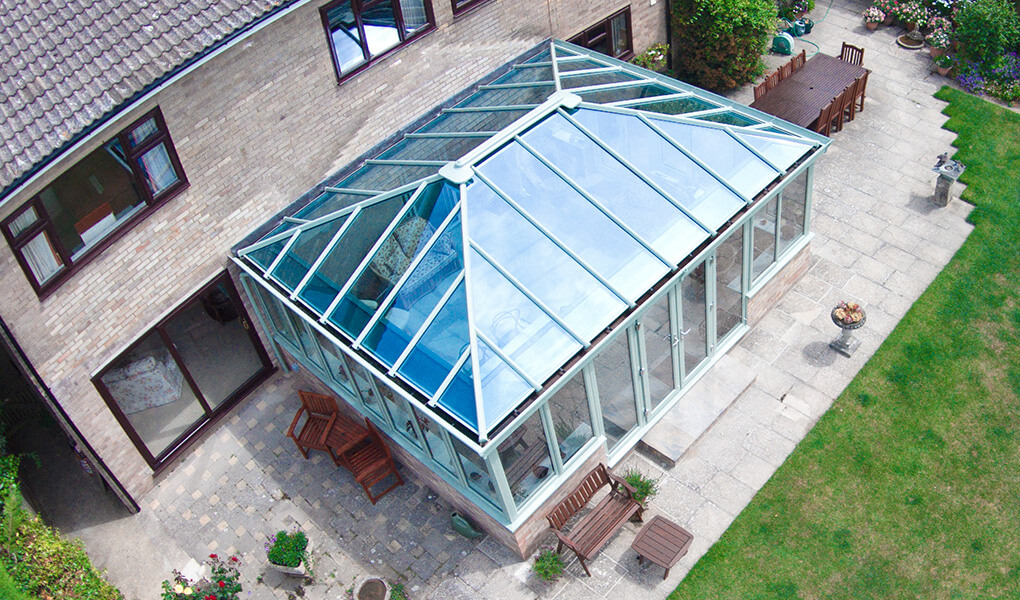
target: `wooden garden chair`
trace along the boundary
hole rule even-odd
[[[861,78],[853,82],[846,90],[842,108],[844,120],[851,121],[855,118],[857,104],[856,100],[861,82]]]
[[[317,450],[328,451],[327,438],[339,413],[335,398],[330,396],[303,391],[299,391],[302,406],[295,416],[287,432],[286,436],[293,439],[299,450],[305,458],[309,459],[308,450],[313,449]],[[298,425],[302,415],[306,415],[306,420],[298,431]]]
[[[858,81],[858,89],[854,100],[856,104],[855,112],[863,112],[864,108],[865,93],[868,77],[870,71],[866,70],[863,76]]]
[[[832,120],[831,116],[833,108],[833,103],[831,102],[821,109],[818,119],[816,122],[815,129],[816,132],[824,135],[829,136],[831,130]]]
[[[373,505],[383,496],[403,483],[387,444],[373,424],[366,418],[366,423],[369,435],[367,439],[344,453],[343,463],[353,474],[357,482],[361,484]],[[395,478],[395,482],[377,495],[373,495],[371,489],[391,475]]]
[[[843,42],[840,57],[841,60],[845,61],[858,66],[862,66],[863,60],[864,50],[863,48],[854,46]]]

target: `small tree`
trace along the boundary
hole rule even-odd
[[[991,69],[1006,53],[1016,50],[1020,41],[1020,18],[1007,0],[975,0],[963,4],[956,18],[956,38],[960,45],[960,53],[963,58],[976,62],[984,69]]]
[[[717,91],[731,89],[749,82],[764,71],[762,56],[766,50],[770,35],[774,33],[776,20],[776,4],[771,0],[675,0],[672,4],[672,50],[674,70],[678,78],[707,89]]]

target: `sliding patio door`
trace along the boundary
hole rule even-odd
[[[272,371],[269,358],[260,344],[228,275],[224,273],[145,334],[95,378],[93,382],[141,453],[154,469],[163,464],[189,439],[264,379]]]

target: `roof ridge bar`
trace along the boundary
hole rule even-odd
[[[552,80],[539,80],[541,81],[520,82],[501,84],[491,84],[479,86],[478,90],[491,90],[512,89],[534,87],[542,87],[555,86],[555,82]]]
[[[462,242],[465,277],[466,315],[467,319],[470,351],[470,359],[472,363],[472,381],[474,393],[476,416],[476,426],[479,444],[484,444],[488,439],[488,430],[485,418],[481,382],[481,372],[479,358],[478,340],[474,326],[473,293],[472,277],[468,276],[470,272],[471,261],[470,242],[468,236],[468,226],[466,205],[467,201],[466,185],[461,183],[461,201],[460,205]]]
[[[458,206],[454,206],[450,213],[442,222],[418,254],[414,258],[386,296],[379,304],[363,330],[354,341],[352,348],[358,348],[370,330],[392,303],[403,284],[413,271],[438,241],[439,237],[446,229],[458,213]],[[319,322],[325,322],[340,300],[339,296],[331,305],[329,310]]]
[[[550,240],[616,296],[630,307],[634,307],[635,303],[627,298],[614,286],[574,251],[532,216],[490,180],[477,170],[475,175],[487,185],[498,195]]]
[[[510,356],[505,353],[486,336],[482,331],[476,331],[476,334],[481,342],[483,343],[507,365],[512,370],[527,383],[532,387],[535,392],[539,392],[542,388],[542,386],[522,370]]]
[[[459,107],[454,107],[442,109],[441,113],[458,113],[481,112],[508,111],[528,111],[540,105],[538,104],[519,104],[515,105],[483,106]]]
[[[537,307],[562,328],[585,348],[590,347],[590,342],[586,340],[569,325],[519,280],[486,251],[474,242],[470,241],[471,247],[502,276],[514,287],[534,303]]]
[[[450,299],[455,292],[460,283],[464,280],[465,272],[462,270],[444,292],[437,303],[417,329],[388,372],[391,377],[396,375],[398,370],[403,364],[409,355]]]
[[[406,134],[404,139],[432,139],[455,138],[490,137],[499,132],[490,132],[480,131],[478,132],[454,132],[432,133],[414,133]]]
[[[470,347],[466,347],[445,378],[437,390],[430,398],[426,404],[430,408],[435,406],[438,402],[439,398],[443,395],[452,383],[468,358],[470,354]]]
[[[608,106],[626,108],[630,108],[634,110],[640,110],[638,107],[644,104],[648,104],[657,102],[673,100],[697,96],[691,92],[679,92],[672,94],[643,98],[629,99],[603,104],[600,106]],[[621,68],[621,72],[625,72]]]
[[[692,152],[671,137],[664,131],[644,115],[638,115],[639,118],[659,136],[686,156],[693,162],[709,174],[720,183],[740,198],[744,200],[745,204],[751,204],[753,199],[737,189],[726,179],[705,163]]]
[[[550,42],[550,57],[552,61],[552,73],[556,91],[562,90],[562,84],[557,61],[557,57],[555,45],[554,43]]]
[[[564,72],[561,76],[563,78],[582,77],[581,76],[604,73],[615,72],[623,72],[618,66],[604,66],[590,69],[581,69]]]
[[[359,264],[341,287],[334,301],[338,298],[342,301],[342,299],[354,284],[374,257],[374,255],[397,226],[400,221],[411,209],[418,199],[425,188],[432,184],[422,183],[418,188],[401,208],[370,248]],[[332,301],[329,307],[329,309],[336,309]],[[332,311],[328,310],[327,314]]]
[[[628,225],[619,218],[601,202],[589,193],[578,183],[548,160],[533,147],[518,135],[514,138],[530,153],[563,180],[571,187],[642,246],[671,270],[677,267],[659,252],[648,242]]]
[[[425,160],[403,159],[370,159],[364,163],[368,165],[391,166],[444,166],[448,161]]]
[[[670,194],[652,180],[592,132],[564,111],[560,110],[559,113],[564,117],[575,127],[634,174],[646,184],[672,204],[681,212],[713,237],[717,232],[692,213]]]

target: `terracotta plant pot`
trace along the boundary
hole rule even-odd
[[[932,58],[935,58],[941,55],[945,54],[946,50],[941,48],[929,47],[929,53]]]
[[[876,30],[879,24],[880,23],[874,22],[867,22],[865,24],[868,30],[872,31]]]
[[[938,72],[940,76],[948,76],[949,72],[951,69],[951,67],[937,67],[937,72]]]
[[[887,15],[881,24],[886,25],[888,26],[893,24],[895,19],[896,18],[892,15]]]
[[[905,28],[908,33],[913,31],[917,28],[917,24],[915,23],[905,23]]]

